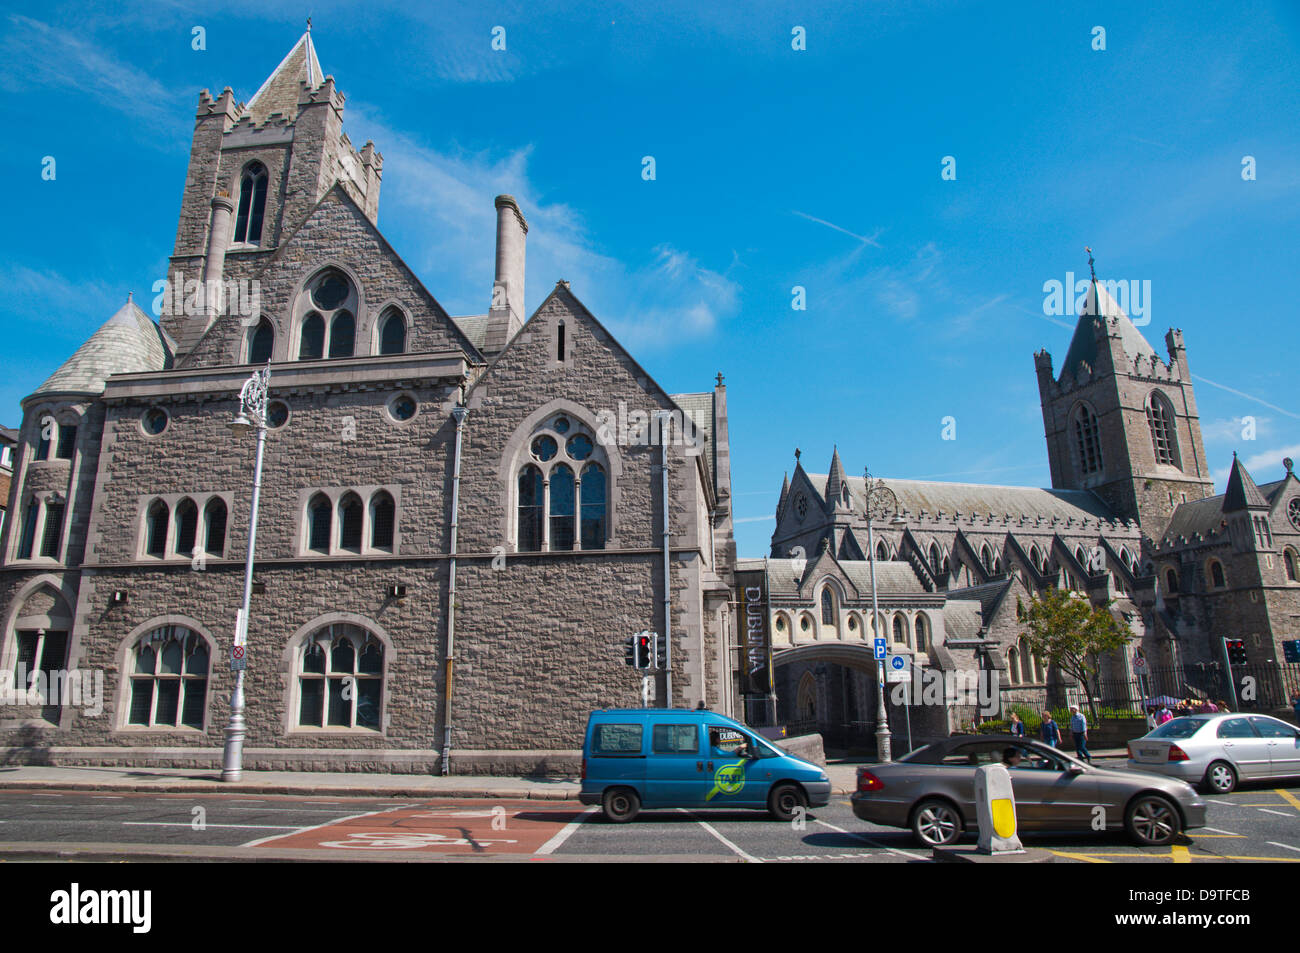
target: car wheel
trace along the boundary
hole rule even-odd
[[[1141,846],[1162,846],[1170,844],[1180,832],[1181,820],[1176,808],[1166,797],[1155,795],[1141,795],[1128,805],[1125,817],[1126,828],[1133,840]]]
[[[1209,765],[1203,780],[1203,786],[1208,792],[1218,794],[1227,794],[1232,792],[1237,784],[1237,774],[1231,765],[1224,761],[1215,761]]]
[[[607,819],[615,823],[625,823],[634,819],[639,812],[641,806],[639,797],[635,791],[629,788],[612,788],[605,791],[602,802],[603,812]]]
[[[807,804],[807,797],[799,786],[792,784],[779,784],[771,792],[768,799],[768,811],[779,821],[790,821],[795,818],[800,809],[805,808]]]
[[[923,844],[930,847],[943,846],[953,843],[961,836],[964,826],[960,813],[950,802],[940,799],[929,799],[918,805],[913,811],[911,826],[914,836]]]

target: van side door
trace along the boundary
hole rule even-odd
[[[675,721],[671,717],[661,722],[655,722],[650,725],[650,752],[646,762],[646,786],[644,802],[647,806],[680,807],[698,806],[704,803],[703,781],[705,777],[703,756],[701,750],[701,726],[699,722]]]
[[[749,736],[730,725],[715,723],[706,725],[704,772],[706,776],[704,805],[709,807],[742,806],[747,807],[764,806],[771,782],[763,777],[760,760],[745,755],[754,748],[754,742]]]

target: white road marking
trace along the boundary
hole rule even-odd
[[[817,819],[816,823],[834,831],[858,838],[868,845],[880,848],[895,854],[913,859],[924,858],[923,854],[896,849],[879,843],[858,832],[853,832]]]
[[[747,853],[707,823],[686,809],[678,808],[679,812],[686,813],[692,817],[708,832],[739,857],[752,863],[762,863],[763,861]]]
[[[1208,832],[1236,836],[1245,836],[1243,835],[1235,834],[1237,833],[1209,827],[1206,827],[1201,829]]]
[[[104,796],[92,796],[93,799],[122,799],[122,796]]]
[[[339,818],[314,825],[292,829],[294,834],[271,835],[248,842],[239,846],[244,847],[259,846],[268,842],[291,836],[295,834],[308,832],[352,820],[374,816],[389,812],[386,810],[381,811],[371,811]]]
[[[560,847],[597,808],[590,805],[580,816],[569,823],[538,849],[535,853],[541,855],[550,855]]]
[[[52,797],[57,798],[64,796],[61,794],[51,794],[33,793],[32,796],[47,797]]]
[[[315,813],[323,813],[333,815],[338,813],[336,809],[283,808],[231,807],[229,811],[241,811],[259,813],[292,813],[296,814]]]
[[[1278,842],[1265,842],[1270,845],[1297,852],[1300,852],[1300,847],[1297,847]]]
[[[263,829],[296,830],[296,825],[268,825],[206,823],[197,829],[216,828]],[[156,826],[179,827],[193,827],[193,822],[120,822],[126,826]]]
[[[1273,810],[1266,808],[1257,808],[1262,812],[1273,814],[1284,817],[1293,818],[1295,815],[1284,812]]]

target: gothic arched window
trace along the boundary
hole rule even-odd
[[[1222,564],[1217,560],[1211,560],[1209,566],[1211,583],[1212,587],[1217,589],[1226,587],[1226,580]]]
[[[544,484],[541,471],[536,465],[526,465],[520,473],[518,481],[518,530],[517,549],[522,552],[542,550],[544,504]]]
[[[362,547],[363,529],[363,508],[360,498],[354,493],[348,493],[341,500],[339,506],[339,521],[340,527],[339,548],[351,552],[360,552]]]
[[[942,559],[940,551],[936,543],[932,542],[929,548],[929,562],[931,571],[936,577],[939,576],[942,570]]]
[[[833,596],[829,587],[822,589],[821,600],[821,608],[822,622],[824,625],[831,626],[835,625],[835,609]]]
[[[311,499],[308,510],[308,549],[320,553],[329,553],[332,533],[332,523],[333,507],[328,498],[323,494],[318,494]]]
[[[915,648],[917,652],[928,652],[928,621],[926,616],[922,613],[917,615],[915,621]]]
[[[395,504],[392,496],[385,491],[379,491],[372,498],[370,503],[371,519],[371,548],[379,550],[392,551],[394,547],[395,533]]]
[[[246,364],[264,364],[271,360],[274,344],[274,331],[272,326],[266,318],[262,318],[250,334]]]
[[[876,559],[884,561],[889,560],[889,549],[887,543],[882,539],[877,545]]]
[[[186,498],[177,505],[176,512],[176,526],[175,549],[178,556],[193,557],[196,544],[198,524],[198,509],[193,500]]]
[[[355,355],[356,316],[360,303],[359,294],[353,282],[338,268],[326,268],[307,283],[294,306],[294,314],[298,324],[299,360],[319,359],[327,355],[331,358],[345,358]]]
[[[1284,552],[1283,557],[1287,581],[1297,582],[1300,575],[1300,564],[1298,564],[1297,555],[1296,551],[1288,548]]]
[[[307,638],[298,654],[298,728],[366,728],[376,730],[380,727],[383,680],[384,646],[370,633],[358,626],[349,624],[327,625]]]
[[[385,312],[380,321],[379,350],[380,355],[399,354],[404,353],[406,349],[406,322],[401,312],[393,308]]]
[[[1146,413],[1150,431],[1155,460],[1156,464],[1179,466],[1177,451],[1175,420],[1173,409],[1164,395],[1154,390],[1149,396],[1146,405]]]
[[[1179,582],[1177,572],[1171,568],[1166,570],[1165,577],[1166,591],[1166,595],[1177,595],[1179,592]]]
[[[208,554],[220,557],[224,556],[226,539],[227,509],[223,499],[215,497],[208,502],[205,508],[204,520],[205,526],[205,540],[204,549]]]
[[[170,513],[167,504],[161,500],[157,500],[150,506],[146,520],[146,542],[145,551],[148,556],[162,557],[166,556],[166,545]]]
[[[233,241],[237,244],[259,244],[261,239],[267,194],[268,174],[265,167],[257,161],[246,167],[241,177],[240,195]]]
[[[896,613],[893,620],[893,638],[894,642],[902,644],[907,644],[906,624],[905,619],[902,613]]]
[[[1082,404],[1074,413],[1074,426],[1079,465],[1082,474],[1100,473],[1103,467],[1097,418],[1088,406]]]
[[[986,570],[992,572],[994,568],[994,564],[991,551],[987,544],[983,544],[981,548],[981,560]]]
[[[591,430],[566,413],[561,413],[540,424],[531,435],[516,486],[516,544],[518,551],[603,550],[610,534],[611,478],[606,452]]]
[[[206,690],[209,673],[210,651],[205,639],[185,627],[168,625],[155,629],[135,643],[128,661],[130,698],[127,722],[132,725],[161,728],[185,728],[202,729],[206,707]]]

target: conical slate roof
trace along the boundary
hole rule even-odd
[[[1097,353],[1097,339],[1093,323],[1099,318],[1117,326],[1125,353],[1131,358],[1142,357],[1157,357],[1156,352],[1102,284],[1095,280],[1090,283],[1079,320],[1061,370],[1075,374],[1081,361],[1087,363],[1090,368],[1096,369]]]
[[[161,330],[133,301],[129,301],[102,326],[31,395],[58,393],[98,395],[104,391],[107,378],[114,374],[165,370],[171,363],[171,349]]]
[[[1269,504],[1234,452],[1234,459],[1223,501],[1222,512],[1227,513],[1249,508],[1267,509]]]
[[[840,503],[842,491],[845,481],[844,470],[836,448],[834,448],[826,486],[826,498],[828,505],[834,507]]]
[[[308,29],[249,101],[245,115],[251,115],[255,124],[262,125],[273,113],[280,113],[292,121],[297,116],[300,82],[306,80],[313,90],[325,80]]]

